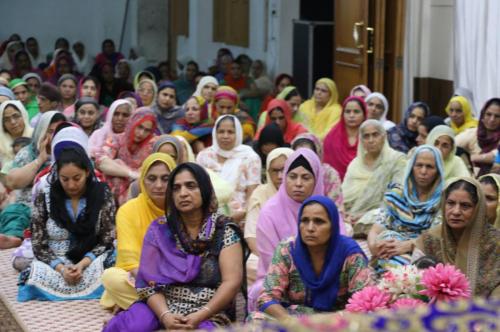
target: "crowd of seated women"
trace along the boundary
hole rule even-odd
[[[175,79],[169,68],[141,68],[131,80],[131,65],[107,39],[91,70],[81,70],[82,57],[60,42],[46,67],[19,66],[20,58],[27,54],[21,41],[13,39],[0,48],[3,52],[0,84],[0,249],[12,249],[12,267],[19,271],[18,301],[46,300],[51,301],[100,299],[100,305],[115,315],[104,327],[104,331],[136,331],[206,329],[229,325],[236,320],[238,293],[246,300],[249,320],[286,320],[291,316],[343,310],[353,293],[376,283],[381,273],[394,266],[407,265],[424,256],[456,266],[467,276],[474,296],[500,298],[500,155],[500,98],[488,99],[476,117],[472,95],[467,89],[458,89],[445,108],[449,118],[443,119],[423,101],[412,102],[397,125],[388,120],[389,102],[385,96],[362,85],[353,87],[350,94],[340,104],[336,84],[331,78],[319,78],[309,99],[303,102],[290,74],[277,75],[274,85],[265,72],[264,62],[243,56],[234,59],[229,49],[220,49],[210,75],[200,72],[196,62],[189,62],[181,78]],[[362,251],[357,239],[367,240],[368,252]]]

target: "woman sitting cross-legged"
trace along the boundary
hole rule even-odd
[[[31,226],[32,236],[32,245],[35,259],[28,268],[21,273],[18,301],[26,301],[35,299],[44,300],[98,299],[102,293],[101,275],[106,265],[111,265],[114,235],[115,204],[107,184],[98,182],[90,160],[82,146],[68,142],[64,144],[58,144],[53,147],[55,163],[49,176],[49,185],[38,194],[35,200]]]
[[[426,255],[434,257],[440,262],[457,266],[468,278],[473,296],[490,297],[498,300],[500,296],[500,231],[488,222],[486,210],[487,206],[485,196],[479,182],[471,178],[465,177],[452,179],[444,191],[442,206],[443,223],[422,234],[416,241],[417,249],[416,257],[421,251]]]
[[[410,264],[411,254],[415,245],[415,239],[424,231],[437,224],[441,223],[440,205],[442,191],[444,183],[444,169],[441,154],[437,148],[429,145],[421,145],[415,149],[413,156],[408,162],[403,180],[403,186],[394,186],[384,194],[384,206],[374,214],[374,223],[368,234],[368,246],[376,261],[378,271],[381,272],[389,266]]]
[[[229,324],[231,320],[234,300],[243,280],[243,249],[238,226],[225,216],[217,214],[217,203],[212,185],[208,174],[201,166],[193,163],[185,163],[180,165],[171,173],[167,187],[166,203],[168,214],[154,221],[149,228],[145,236],[138,273],[135,285],[142,301],[134,303],[129,309],[118,314],[106,326],[104,331],[152,331],[163,327],[169,330],[204,329]]]
[[[298,235],[281,242],[276,249],[263,285],[263,291],[258,300],[258,306],[260,311],[282,321],[290,315],[333,311],[343,309],[350,295],[366,286],[374,283],[374,274],[361,248],[353,239],[340,235],[339,228],[339,215],[335,205],[330,199],[324,196],[313,196],[304,201],[299,211],[299,230]],[[254,318],[263,317],[257,313]]]
[[[138,296],[135,287],[134,281],[137,275],[144,237],[150,224],[156,219],[165,214],[165,195],[169,174],[176,166],[175,162],[169,155],[162,153],[152,153],[142,164],[139,182],[141,189],[139,196],[128,201],[118,209],[116,218],[117,240],[117,257],[115,266],[104,271],[102,280],[105,290],[100,302],[103,307],[108,308],[118,307],[125,310],[134,302],[138,300]]]

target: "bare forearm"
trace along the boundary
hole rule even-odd
[[[166,302],[165,296],[161,293],[157,293],[147,298],[147,303],[150,308],[155,314],[158,318],[168,309]]]
[[[245,237],[246,243],[247,241],[248,246],[253,254],[257,256],[259,256],[259,254],[257,248],[256,238],[250,237],[246,238]]]
[[[125,165],[118,163],[113,160],[109,158],[105,158],[100,161],[100,162],[98,166],[99,169],[105,174],[109,176],[122,177],[126,178],[130,177],[130,175],[132,171],[130,168]]]
[[[33,181],[39,169],[44,162],[37,158],[33,161],[29,163],[22,167],[13,169],[6,175],[6,184],[8,188],[15,189],[22,189],[30,185]]]
[[[285,319],[289,317],[289,315],[285,308],[282,305],[278,304],[273,304],[271,305],[265,309],[265,313],[270,315],[279,320],[281,320]]]
[[[207,306],[211,311],[206,310],[207,315],[205,319],[221,311],[227,307],[236,296],[241,286],[241,282],[237,281],[223,281],[217,290],[213,297],[207,304]]]
[[[379,233],[380,234],[384,229],[384,227],[378,224],[373,224],[373,225],[369,232],[367,240],[369,249],[373,253],[371,254],[375,254],[377,250],[376,247],[376,243],[377,243],[376,239]]]

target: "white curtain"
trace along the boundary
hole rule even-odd
[[[475,103],[474,108],[479,112],[486,101],[493,97],[500,97],[500,0],[455,0],[454,43],[454,66],[455,88],[462,87],[473,91]]]

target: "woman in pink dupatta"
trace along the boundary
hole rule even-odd
[[[93,132],[89,139],[89,146],[90,154],[93,159],[97,159],[102,153],[103,147],[107,141],[117,141],[124,133],[129,119],[133,110],[132,104],[128,101],[124,99],[118,99],[112,103],[107,113],[105,122],[103,126]]]
[[[128,194],[128,188],[131,182],[139,177],[139,169],[144,161],[152,152],[154,132],[157,125],[156,117],[153,111],[146,107],[138,109],[129,120],[124,135],[115,140],[106,142],[104,146],[102,155],[96,159],[98,169],[105,174],[108,183],[119,205],[121,205],[126,202]]]
[[[323,168],[321,162],[316,154],[312,150],[304,148],[300,148],[289,156],[285,164],[284,171],[284,179],[277,193],[265,204],[261,210],[257,225],[256,239],[259,256],[257,275],[256,281],[248,291],[248,303],[249,311],[256,311],[256,302],[262,288],[262,284],[269,266],[275,249],[279,242],[291,236],[297,236],[297,228],[296,221],[299,209],[304,200],[313,195],[323,195],[324,191],[323,174]],[[312,174],[314,183],[312,187],[306,183]],[[295,180],[300,177],[298,185]],[[303,191],[302,195],[296,193],[299,191]],[[296,199],[290,197],[295,195]],[[291,184],[295,182],[295,186]]]

